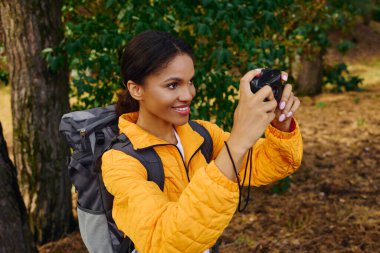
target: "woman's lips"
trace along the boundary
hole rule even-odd
[[[173,107],[173,110],[182,115],[188,115],[190,112],[190,106],[188,105],[184,106]]]

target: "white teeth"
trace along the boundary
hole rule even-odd
[[[175,110],[180,111],[187,111],[188,109],[188,107],[183,107],[185,108],[175,108]]]

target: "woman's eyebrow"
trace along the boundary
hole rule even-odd
[[[174,81],[181,81],[184,79],[177,77],[171,77],[167,79],[163,82]]]
[[[179,81],[177,82],[182,81],[183,81],[183,79],[179,77],[169,77],[169,78],[164,81],[164,82],[173,81]],[[191,80],[194,79],[194,74],[191,79]]]

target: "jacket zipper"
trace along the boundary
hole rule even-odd
[[[168,145],[172,145],[175,146],[179,153],[181,157],[183,164],[185,168],[186,174],[188,181],[189,182],[190,182],[189,173],[188,167],[185,162],[184,158],[181,153],[179,149],[176,145],[170,144]]]
[[[193,154],[190,158],[188,163],[188,167],[189,166],[191,159],[195,156],[196,152],[197,154],[198,152],[201,148],[203,144],[202,142],[202,145],[199,147],[198,148]]]

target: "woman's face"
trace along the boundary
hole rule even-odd
[[[140,100],[140,109],[145,117],[150,117],[150,122],[155,122],[160,121],[160,123],[175,125],[182,125],[188,122],[190,110],[190,104],[196,92],[193,84],[194,70],[194,66],[192,58],[186,54],[179,54],[163,69],[157,73],[150,75],[145,79],[144,86],[142,86],[143,92],[142,100]]]

